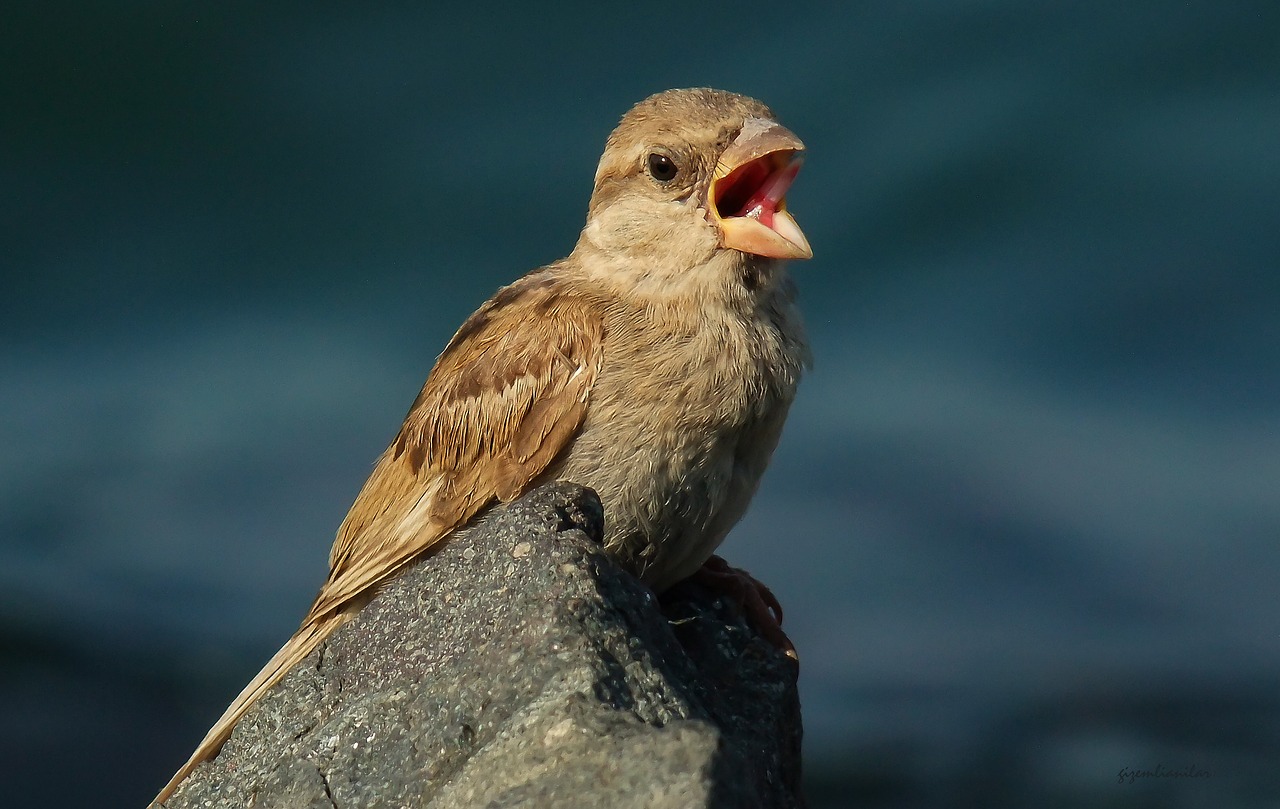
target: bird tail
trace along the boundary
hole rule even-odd
[[[182,781],[202,762],[217,754],[236,724],[256,701],[282,679],[289,670],[308,655],[350,616],[344,611],[336,611],[308,620],[282,647],[234,700],[208,732],[189,759],[177,772],[152,802],[152,807],[169,799]]]

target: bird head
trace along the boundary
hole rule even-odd
[[[649,273],[681,273],[708,264],[733,265],[754,262],[812,257],[808,241],[787,208],[785,195],[800,168],[804,146],[797,136],[778,123],[768,106],[747,97],[710,89],[670,90],[647,98],[629,110],[610,136],[598,167],[583,240],[599,251],[619,259],[643,259]]]

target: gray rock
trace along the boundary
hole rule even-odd
[[[168,804],[169,809],[254,806],[371,809],[378,807],[802,807],[800,791],[800,718],[795,664],[751,631],[734,608],[694,584],[684,583],[658,601],[649,590],[614,564],[598,545],[603,515],[593,492],[570,484],[551,484],[456,534],[425,560],[391,583],[356,617],[295,669],[245,716],[217,758],[197,769]]]

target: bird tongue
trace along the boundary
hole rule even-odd
[[[790,248],[783,248],[785,254],[808,258],[810,254],[807,240],[793,217],[785,211],[785,196],[798,174],[802,161],[795,155],[783,161],[770,156],[762,157],[745,164],[725,178],[716,193],[718,210],[722,218],[722,227],[733,227],[726,219],[747,219],[754,220],[793,246],[796,251],[793,255]],[[775,248],[761,244],[762,254],[769,255]]]
[[[737,215],[744,216],[756,219],[771,229],[775,229],[775,213],[797,175],[800,167],[799,161],[792,161],[767,176],[765,180],[747,200]]]

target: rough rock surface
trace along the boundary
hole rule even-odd
[[[800,791],[800,719],[795,664],[749,630],[735,608],[693,584],[682,584],[661,600],[614,564],[598,546],[602,518],[599,502],[590,490],[563,483],[545,486],[453,536],[431,556],[391,583],[356,617],[295,669],[245,716],[217,758],[199,767],[167,804],[170,809],[247,806],[346,809],[385,807],[802,807]]]

